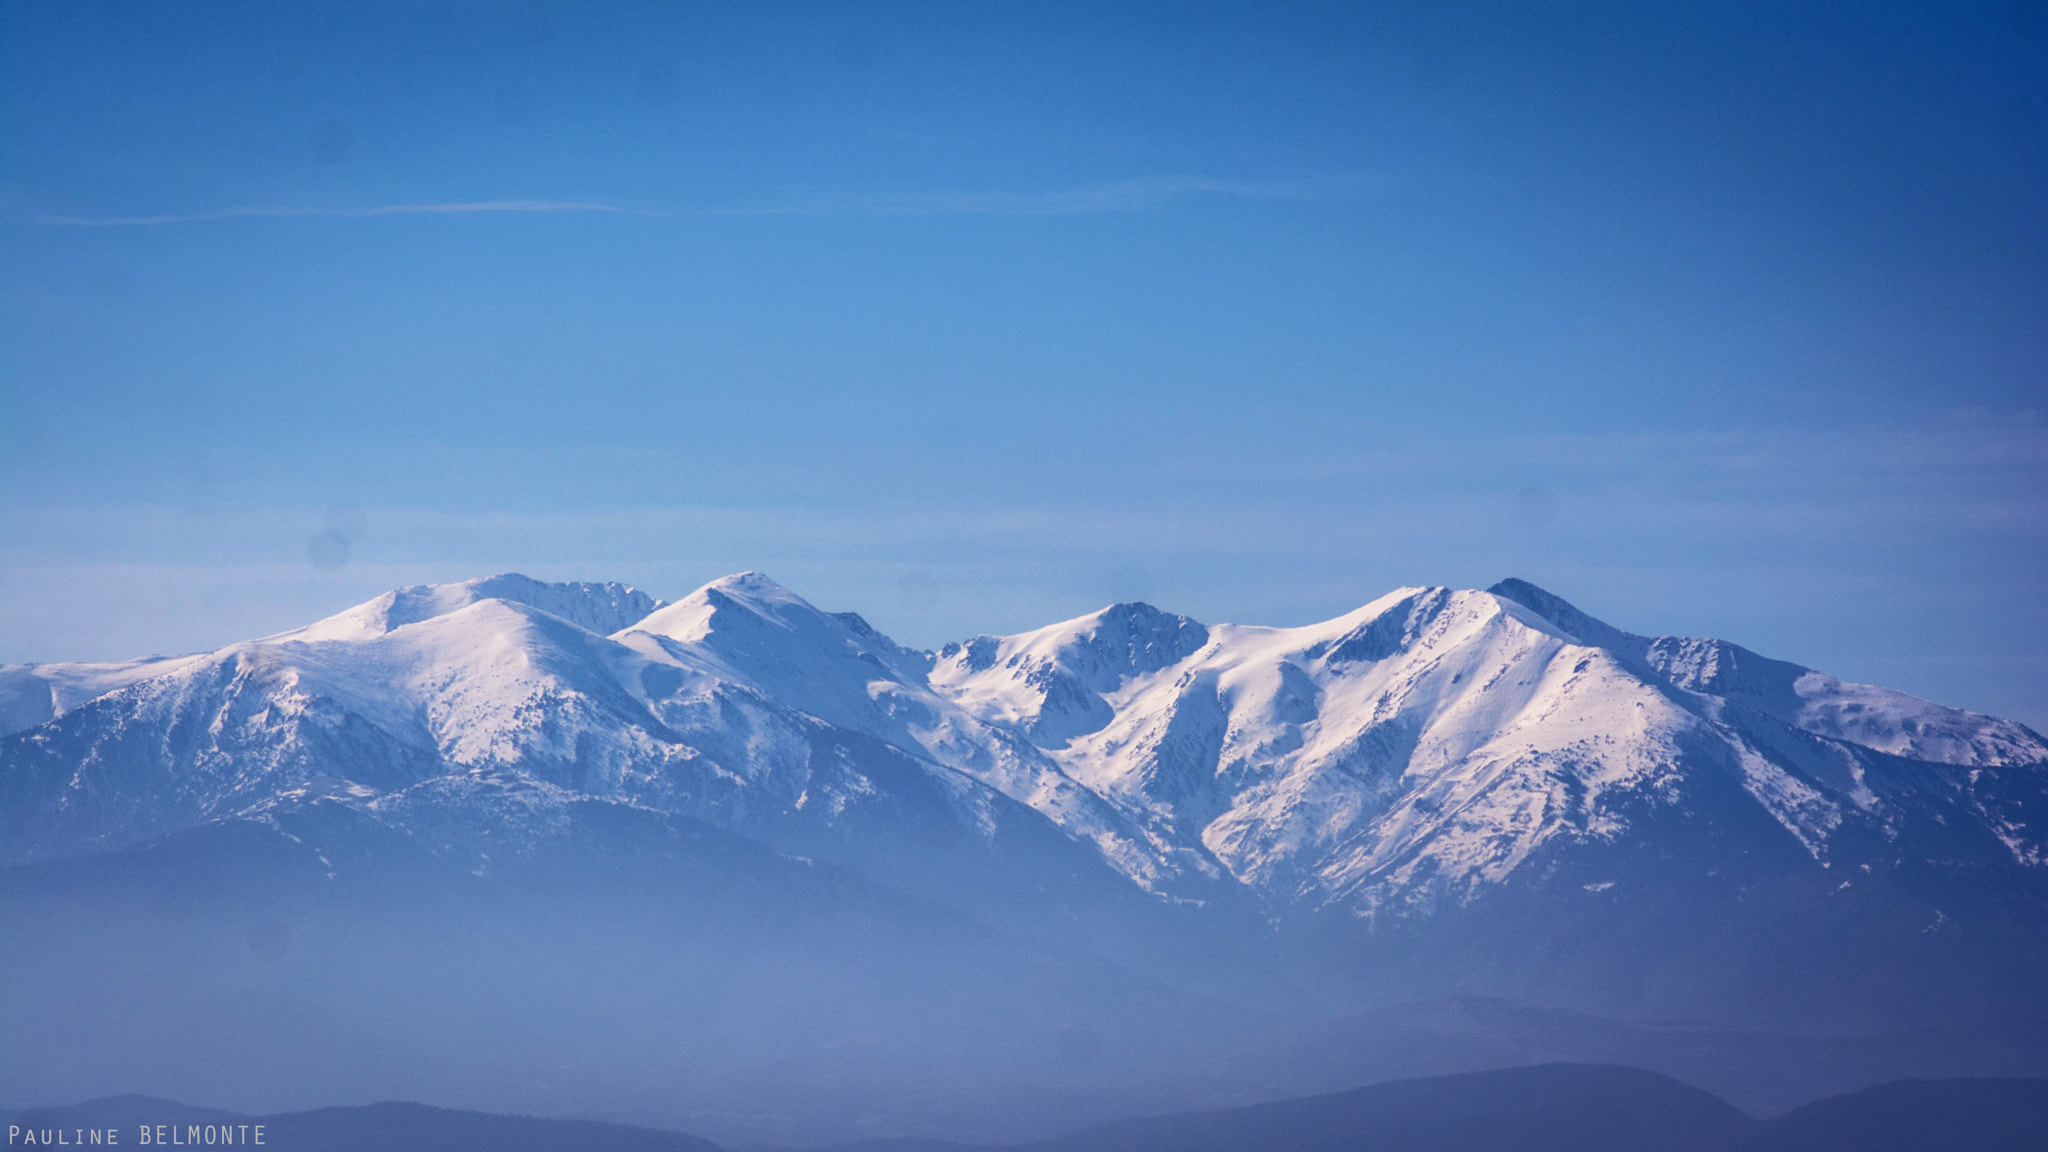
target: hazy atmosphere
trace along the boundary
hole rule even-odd
[[[36,1144],[273,1144],[289,1152],[1267,1152],[2040,1152],[2048,1107],[2048,0],[1941,3],[0,3],[0,1125]]]
[[[300,624],[397,585],[515,570],[543,578],[623,579],[671,599],[722,573],[756,568],[922,647],[1141,598],[1206,621],[1297,624],[1338,615],[1398,586],[1529,578],[1634,629],[1725,636],[1771,655],[2044,726],[2048,701],[2048,19],[2039,3],[1738,5],[108,5],[8,2],[0,47],[5,347],[0,660],[84,660],[200,650]]]

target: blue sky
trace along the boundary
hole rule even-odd
[[[1994,3],[1484,5],[710,4],[0,4],[0,660],[100,658],[203,648],[299,624],[398,584],[517,570],[548,578],[623,578],[667,597],[749,567],[916,644],[1033,626],[1134,596],[1211,621],[1298,623],[1338,614],[1398,585],[1528,578],[1629,629],[1721,635],[1777,656],[2048,726],[2048,6]]]

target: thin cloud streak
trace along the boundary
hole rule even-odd
[[[700,209],[633,208],[598,202],[537,200],[400,204],[353,208],[319,207],[237,207],[208,212],[121,217],[37,216],[38,223],[75,227],[124,227],[177,224],[252,218],[358,218],[399,215],[497,213],[603,213],[652,217],[702,218],[847,215],[892,216],[1052,216],[1146,210],[1180,197],[1204,196],[1308,202],[1345,198],[1377,186],[1379,182],[1354,177],[1282,181],[1229,180],[1187,176],[1164,176],[1034,192],[950,190],[859,197],[829,196],[813,201],[770,206]]]
[[[1229,180],[1190,176],[1166,176],[1102,183],[1037,192],[951,190],[866,197],[829,197],[813,202],[761,208],[748,208],[692,213],[699,215],[848,215],[941,216],[949,215],[1046,216],[1145,210],[1179,197],[1204,196],[1310,202],[1343,198],[1379,186],[1379,182],[1356,177],[1279,181]]]
[[[627,213],[633,210],[604,203],[536,200],[509,200],[501,201],[383,205],[355,208],[313,207],[238,207],[200,213],[125,217],[38,216],[39,223],[80,227],[123,227],[200,222],[247,218],[338,217],[351,218],[421,214],[519,213]]]

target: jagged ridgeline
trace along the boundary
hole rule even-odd
[[[447,1081],[461,1067],[532,1092],[698,1091],[735,1068],[827,1081],[843,1067],[1149,1070],[1224,1050],[1262,1029],[1445,995],[1480,995],[1633,1019],[1856,1032],[2048,1017],[2048,743],[2024,726],[1837,679],[1720,641],[1629,635],[1520,580],[1478,590],[1402,588],[1335,620],[1298,629],[1209,624],[1130,603],[1014,637],[979,636],[929,652],[901,647],[851,613],[825,613],[762,575],[745,572],[668,605],[620,584],[547,584],[515,575],[397,591],[305,628],[189,657],[0,669],[0,837],[6,906],[5,1077],[52,1099],[122,1091],[307,1106]]]

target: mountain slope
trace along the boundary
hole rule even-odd
[[[0,665],[0,737],[37,726],[80,705],[134,683],[166,675],[199,656],[155,656],[120,662]]]
[[[1942,706],[1897,691],[1843,681],[1789,662],[1770,659],[1725,641],[1674,636],[1648,637],[1629,634],[1592,618],[1561,599],[1523,580],[1511,579],[1495,584],[1489,592],[1520,603],[1582,642],[1606,648],[1657,671],[1673,686],[1717,697],[1822,736],[1836,738],[1901,757],[1968,767],[2038,764],[2045,758],[2042,738],[2018,723]]]

